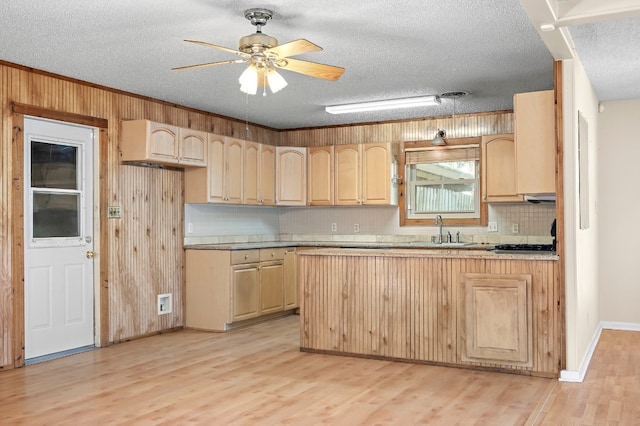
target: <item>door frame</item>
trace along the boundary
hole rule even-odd
[[[108,342],[109,308],[108,287],[108,259],[107,212],[108,140],[108,120],[17,103],[11,103],[12,135],[12,249],[12,275],[14,338],[14,367],[22,367],[25,363],[24,272],[24,240],[25,236],[24,221],[24,119],[25,115],[97,128],[98,136],[94,150],[93,166],[94,170],[94,210],[94,246],[98,255],[94,261],[94,334],[96,346],[106,346]]]

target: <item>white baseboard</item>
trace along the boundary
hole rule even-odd
[[[585,376],[596,346],[599,340],[602,330],[605,329],[629,331],[640,331],[640,324],[635,323],[609,322],[601,321],[593,337],[586,354],[583,359],[579,370],[562,370],[560,376],[559,381],[570,382],[583,382]]]
[[[608,322],[602,321],[600,325],[602,329],[620,330],[625,331],[640,331],[640,324],[636,323],[613,322]]]

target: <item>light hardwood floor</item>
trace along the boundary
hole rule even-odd
[[[562,383],[549,379],[412,364],[304,353],[298,351],[298,316],[293,316],[222,334],[185,330],[142,339],[0,373],[0,424],[68,424],[79,425],[126,424],[267,424],[407,425],[412,424],[454,425],[591,424],[640,425],[640,333],[604,331],[586,380],[583,384]]]

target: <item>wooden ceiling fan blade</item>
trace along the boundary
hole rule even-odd
[[[219,65],[237,63],[242,63],[246,61],[242,59],[233,59],[235,60],[230,60],[224,61],[214,62],[199,64],[180,67],[172,68],[172,70],[179,70],[179,71],[199,68]]]
[[[277,55],[281,58],[283,58],[297,55],[310,52],[320,51],[324,50],[320,47],[311,42],[305,39],[299,39],[294,41],[293,41],[271,48],[265,50],[265,53],[273,53]]]
[[[240,51],[233,49],[228,48],[210,43],[201,41],[184,39],[186,40],[183,41],[190,43],[197,44],[207,47],[213,48],[241,56],[244,58],[250,57],[250,55]]]
[[[327,80],[336,81],[344,73],[345,69],[341,67],[334,66],[307,61],[289,58],[287,58],[275,63],[276,67],[283,69]]]

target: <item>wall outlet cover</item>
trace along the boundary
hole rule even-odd
[[[172,296],[171,292],[166,294],[159,294],[157,297],[157,314],[160,315],[168,314],[172,312],[172,307],[173,305],[172,300]]]
[[[114,218],[121,218],[121,207],[119,206],[109,206],[108,209],[107,215],[109,219]]]
[[[359,233],[360,231],[360,225],[356,223],[355,225],[354,223],[354,231],[355,233]]]
[[[331,223],[331,231],[333,232],[337,232],[337,223]]]

